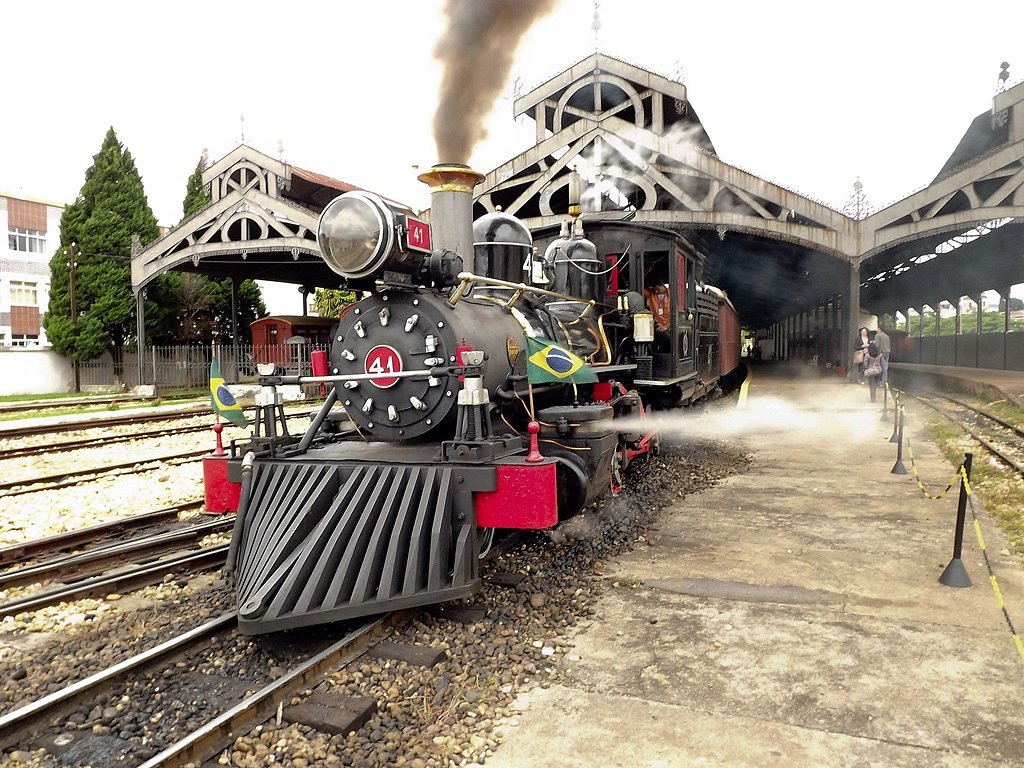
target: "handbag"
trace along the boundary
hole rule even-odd
[[[854,362],[857,364],[862,364],[864,361],[864,350],[856,350],[854,354]]]
[[[864,374],[865,377],[876,377],[881,375],[882,369],[880,365],[872,365],[865,369]]]

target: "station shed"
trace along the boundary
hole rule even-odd
[[[325,349],[330,345],[332,327],[337,323],[336,319],[317,316],[285,315],[273,315],[258,319],[250,324],[253,341],[253,364],[276,363],[290,373],[300,374],[309,372],[310,354],[314,349]]]

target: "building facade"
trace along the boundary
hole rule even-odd
[[[59,241],[60,221],[64,206],[51,202],[0,195],[0,231],[7,235],[0,242],[0,347],[37,347],[49,346],[42,325],[42,316],[48,305],[50,272],[49,261]]]

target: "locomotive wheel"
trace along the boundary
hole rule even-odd
[[[621,445],[612,454],[609,472],[610,489],[613,496],[617,496],[621,489],[623,481],[623,471],[625,467],[625,445]]]
[[[488,555],[492,547],[494,541],[496,529],[492,528],[478,527],[477,530],[478,552],[478,560],[484,560]]]

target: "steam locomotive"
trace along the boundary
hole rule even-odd
[[[232,446],[228,475],[241,489],[226,571],[236,587],[240,631],[255,634],[461,598],[480,587],[478,562],[497,529],[549,528],[620,485],[628,463],[658,447],[657,433],[644,420],[651,410],[690,405],[723,384],[742,380],[737,316],[725,293],[701,283],[703,258],[680,234],[619,219],[593,218],[583,226],[575,194],[564,225],[532,234],[517,218],[497,211],[472,221],[472,189],[483,177],[463,165],[438,165],[419,177],[432,188],[431,225],[369,192],[346,192],[323,209],[317,233],[324,260],[364,297],[341,314],[328,351],[314,354],[312,376],[295,377],[262,370],[255,431],[246,443]],[[303,436],[287,434],[278,386],[319,383],[325,399]]]

